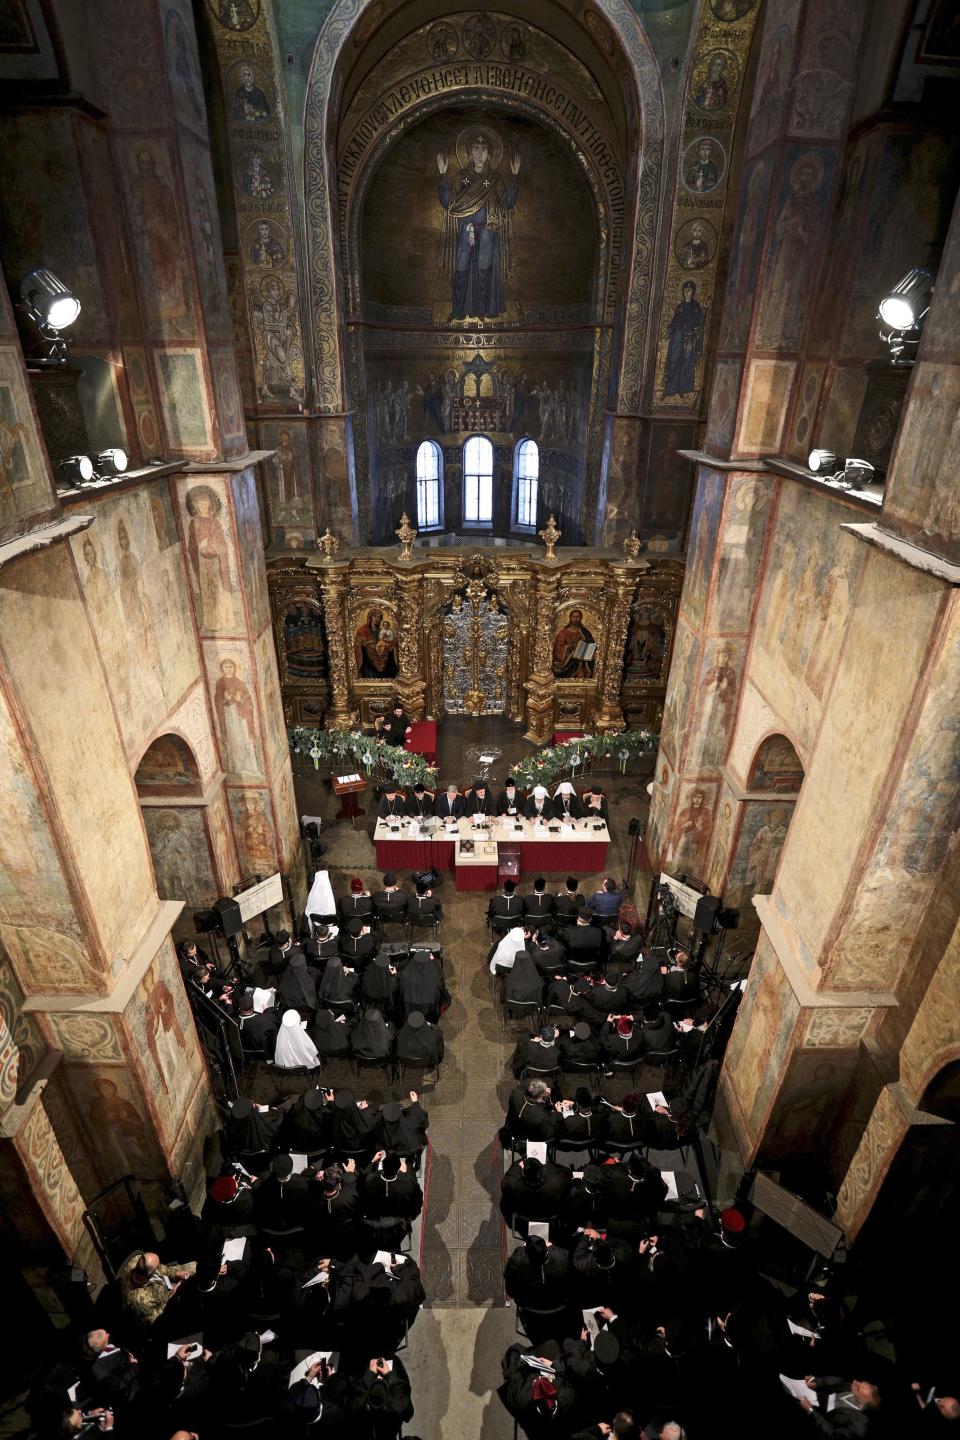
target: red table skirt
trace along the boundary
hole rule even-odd
[[[433,866],[439,870],[452,871],[454,867],[455,841],[403,840],[377,840],[376,847],[377,866],[382,870],[421,869]]]
[[[587,733],[583,731],[558,731],[554,730],[551,744],[554,746],[560,745],[582,737]]]
[[[521,872],[558,873],[574,874],[578,872],[588,874],[605,870],[608,845],[606,841],[593,842],[576,840],[558,844],[520,841],[519,846],[521,853]]]
[[[494,863],[488,866],[455,866],[455,887],[457,891],[496,891],[498,881],[498,866]]]
[[[559,844],[531,841],[506,842],[516,845],[521,853],[521,873],[597,873],[606,869],[607,842],[572,840]],[[376,841],[376,863],[381,870],[423,869],[432,866],[448,872],[454,870],[455,841],[404,840]],[[484,875],[488,867],[477,867]],[[458,888],[475,888],[458,884]],[[487,887],[478,885],[479,890]]]
[[[420,754],[432,765],[436,765],[437,753],[437,728],[435,722],[411,722],[411,733],[405,738],[404,747],[408,752]]]

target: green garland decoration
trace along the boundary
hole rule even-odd
[[[538,784],[548,785],[569,775],[576,779],[576,770],[582,770],[585,759],[616,758],[622,774],[626,773],[627,762],[631,757],[656,751],[658,742],[656,734],[645,730],[628,730],[619,733],[599,735],[586,735],[540,749],[536,754],[516,764],[510,769],[520,787],[528,790]]]
[[[389,744],[377,745],[372,734],[356,731],[334,730],[297,726],[288,731],[291,753],[309,758],[317,770],[322,761],[329,762],[338,774],[355,765],[363,769],[368,778],[376,768],[384,779],[391,778],[402,788],[409,788],[419,782],[432,789],[437,782],[437,769],[428,764],[424,757]]]

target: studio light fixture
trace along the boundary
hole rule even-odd
[[[913,363],[923,324],[928,311],[933,288],[933,274],[924,268],[914,267],[881,299],[878,309],[878,318],[887,329],[880,332],[881,338],[890,348],[892,365],[909,365]]]
[[[94,467],[98,476],[103,479],[115,478],[126,471],[128,464],[128,458],[126,453],[122,448],[116,447],[103,450],[96,456]]]
[[[79,485],[86,484],[94,479],[94,467],[89,455],[74,455],[60,461],[57,468],[66,488],[73,488]]]
[[[844,463],[842,476],[835,477],[845,488],[860,489],[871,483],[875,474],[875,467],[869,462],[860,458],[850,457]]]
[[[39,266],[27,273],[21,280],[19,286],[21,303],[43,339],[49,343],[48,362],[65,363],[66,343],[60,332],[72,325],[78,318],[81,308],[80,300],[46,267]]]
[[[808,458],[808,468],[815,474],[822,477],[828,477],[834,475],[838,468],[838,457],[836,453],[825,449],[813,449]]]

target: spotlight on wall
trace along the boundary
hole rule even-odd
[[[94,477],[94,468],[91,459],[85,455],[74,455],[60,461],[57,466],[64,488],[71,488],[91,482]]]
[[[825,478],[836,474],[838,467],[842,463],[835,452],[824,449],[816,449],[811,451],[808,460],[808,467],[813,473]]]
[[[888,329],[879,333],[891,352],[891,364],[908,365],[913,363],[923,324],[928,310],[933,288],[933,274],[922,267],[914,267],[881,299],[878,309],[878,317]]]
[[[124,473],[128,465],[128,458],[126,453],[122,448],[116,447],[103,450],[96,456],[94,467],[98,476],[102,479],[114,478]]]
[[[19,285],[21,302],[43,339],[50,343],[49,359],[63,364],[66,357],[66,343],[60,332],[74,323],[80,314],[81,302],[48,268],[41,266],[33,269],[22,278]]]
[[[835,478],[846,488],[853,489],[861,489],[866,485],[872,482],[875,474],[875,467],[870,463],[862,459],[851,457],[844,462],[843,473]]]

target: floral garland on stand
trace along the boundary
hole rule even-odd
[[[577,769],[582,767],[586,758],[617,758],[621,774],[625,774],[628,760],[633,756],[655,752],[658,743],[657,736],[650,731],[640,730],[630,730],[614,734],[580,736],[565,742],[540,749],[536,754],[514,765],[511,771],[522,788],[529,789],[538,784],[548,785],[570,774],[575,781]]]
[[[419,782],[430,788],[435,787],[438,772],[422,756],[388,744],[377,745],[373,736],[359,731],[333,730],[297,726],[289,729],[290,752],[309,758],[317,770],[321,761],[329,762],[340,773],[347,763],[355,763],[364,769],[368,778],[375,768],[403,788],[408,788]]]

